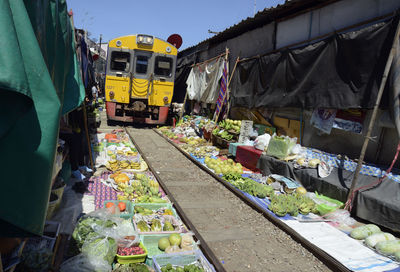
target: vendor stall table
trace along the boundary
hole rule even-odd
[[[256,149],[252,146],[246,146],[242,145],[244,146],[239,146],[237,147],[236,156],[236,161],[241,164],[245,167],[254,171],[257,171],[257,163],[263,151]]]
[[[268,175],[272,173],[292,178],[299,181],[309,192],[317,191],[322,194],[335,199],[345,202],[355,172],[353,172],[339,168],[334,168],[329,176],[325,178],[319,177],[317,169],[295,169],[292,162],[285,162],[266,155],[262,155],[259,160],[257,166],[263,174]],[[369,190],[358,192],[354,205],[354,214],[360,218],[396,231],[400,231],[400,221],[397,219],[400,218],[400,200],[398,196],[400,189],[400,183],[390,179],[386,178],[381,184]],[[359,187],[373,183],[379,178],[360,174],[357,186]]]

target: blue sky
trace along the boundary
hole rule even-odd
[[[172,34],[177,33],[181,35],[183,39],[181,50],[194,45],[213,36],[207,30],[218,32],[222,31],[246,18],[254,16],[254,5],[256,2],[256,11],[258,11],[284,3],[284,0],[202,0],[198,1],[186,0],[144,0],[140,1],[136,0],[67,0],[68,9],[72,9],[74,13],[74,23],[77,28],[83,28],[88,30],[91,34],[91,38],[99,39],[100,34],[102,34],[102,42],[106,42],[114,38],[121,36],[140,33],[152,35],[165,40]]]

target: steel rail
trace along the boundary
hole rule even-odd
[[[303,237],[301,235],[278,219],[248,199],[243,192],[238,189],[228,182],[224,180],[202,164],[195,159],[189,154],[183,150],[175,143],[161,133],[156,129],[152,129],[164,139],[171,144],[184,155],[193,162],[199,167],[220,182],[227,188],[236,195],[244,202],[251,207],[257,211],[261,213],[270,221],[282,230],[291,236],[294,240],[298,242],[302,245],[322,262],[334,271],[348,272],[352,271],[349,269],[330,255]]]

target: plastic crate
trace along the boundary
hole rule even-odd
[[[152,257],[154,265],[155,271],[161,272],[161,267],[171,264],[174,268],[178,266],[183,267],[183,266],[195,263],[199,263],[205,272],[214,272],[216,271],[214,267],[208,261],[200,250],[197,250],[192,252],[187,252],[168,254],[157,255]]]
[[[158,240],[164,237],[168,238],[170,234],[153,234],[151,235],[140,235],[140,239],[144,246],[146,247],[148,254],[146,262],[149,266],[153,266],[153,262],[152,257],[157,255],[161,255],[165,253],[165,252],[160,250],[158,247]],[[195,250],[199,249],[196,243],[193,244],[194,250]],[[181,236],[185,234],[181,233],[180,233]]]
[[[116,258],[118,263],[122,264],[139,263],[144,263],[148,254],[148,252],[146,248],[143,244],[144,243],[140,243],[139,246],[140,247],[144,249],[145,253],[143,254],[135,255],[123,256],[116,254]]]
[[[139,235],[147,235],[164,234],[169,234],[167,235],[174,233],[181,233],[184,231],[185,227],[184,225],[180,226],[181,227],[177,230],[171,231],[162,231],[164,230],[158,231],[154,231],[142,232],[138,227],[134,216],[133,215],[132,221],[135,229],[138,231]],[[178,223],[178,219],[176,217],[168,215],[164,215],[166,216],[170,216],[171,220],[175,221],[176,223],[177,224],[172,223],[175,225],[179,224]]]
[[[54,235],[45,235],[45,234],[39,237],[35,237],[29,238],[24,248],[24,250],[28,251],[33,250],[38,250],[42,248],[47,248],[52,251],[53,251],[55,243],[57,239],[60,230],[61,224],[57,222],[51,221],[46,221],[45,224],[44,229],[44,233],[54,233]]]
[[[133,204],[131,201],[127,200],[105,200],[103,206],[105,209],[107,204],[107,203],[111,202],[115,204],[116,206],[116,210],[118,207],[118,203],[120,202],[124,202],[126,205],[126,213],[122,213],[121,212],[120,217],[126,219],[131,219],[133,216]],[[119,209],[118,210],[119,212]]]
[[[179,219],[179,217],[176,211],[173,207],[171,203],[133,203],[133,214],[135,214],[135,209],[134,211],[135,206],[140,206],[151,210],[155,210],[155,211],[159,209],[164,207],[168,209],[172,210],[173,216]]]

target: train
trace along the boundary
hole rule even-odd
[[[138,34],[119,37],[109,41],[108,46],[105,87],[105,97],[107,120],[109,124],[115,121],[144,123],[147,124],[165,124],[167,120],[170,107],[173,95],[176,64],[178,49],[182,42],[181,37],[177,34],[171,35],[167,41],[145,34]]]

